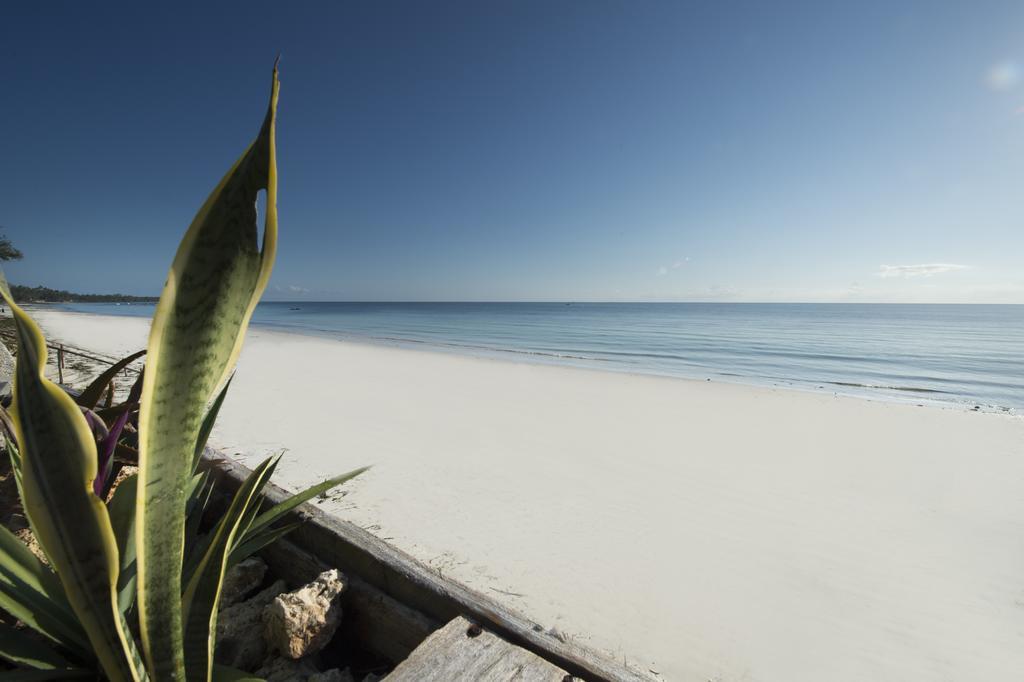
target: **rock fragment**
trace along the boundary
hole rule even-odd
[[[307,680],[307,682],[356,682],[348,667],[344,670],[336,668],[312,675]]]
[[[316,667],[310,660],[296,661],[281,657],[275,657],[266,661],[255,673],[257,677],[269,682],[308,682],[311,676],[319,673]]]
[[[266,644],[262,635],[263,630],[262,615],[265,608],[280,594],[286,590],[286,585],[283,580],[278,580],[251,598],[219,611],[216,632],[216,644],[215,659],[217,663],[248,671],[253,670],[261,664],[266,656]]]
[[[342,611],[338,598],[345,588],[344,576],[336,569],[331,569],[321,574],[312,582],[292,592],[280,595],[265,608],[263,613],[264,637],[269,650],[295,660],[318,652],[331,640],[341,621]]]
[[[267,564],[258,557],[250,557],[237,564],[227,571],[222,585],[220,607],[222,609],[232,606],[240,602],[262,584],[267,571]]]

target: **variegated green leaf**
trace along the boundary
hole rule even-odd
[[[257,139],[228,172],[203,205],[179,246],[153,319],[141,399],[137,538],[138,606],[141,636],[152,676],[160,680],[184,680],[185,668],[182,641],[181,586],[185,508],[195,450],[206,407],[235,366],[249,319],[269,279],[277,242],[275,123],[278,82],[275,67],[268,111]],[[262,251],[257,240],[257,200],[259,191],[266,190],[266,213]]]
[[[259,505],[259,492],[269,479],[279,460],[279,455],[267,459],[252,472],[236,493],[228,509],[214,530],[211,540],[182,597],[184,606],[186,670],[189,682],[201,682],[209,679],[212,671],[215,641],[215,629],[221,588],[230,552],[236,541],[246,530],[246,521],[252,518],[247,512],[254,505]]]
[[[251,534],[247,533],[243,540],[234,547],[229,558],[229,567],[242,561],[297,529],[302,525],[301,520]]]
[[[312,486],[292,496],[256,517],[242,542],[249,540],[256,534],[262,531],[289,512],[311,499],[352,479],[368,470],[371,467],[363,467]]]
[[[55,649],[24,631],[7,624],[0,624],[0,657],[14,665],[43,670],[64,669],[73,667]]]
[[[215,488],[214,484],[210,479],[209,471],[204,471],[193,476],[189,497],[186,507],[186,545],[199,536],[201,526],[207,506]]]
[[[200,529],[209,503],[215,490],[215,484],[207,471],[193,476],[193,488],[190,492],[189,499],[186,506],[185,553],[183,567],[183,585],[187,585],[204,555],[212,534],[201,534]]]
[[[5,448],[9,457],[18,492],[18,496],[19,500],[23,499],[21,475],[21,457],[19,448],[16,439],[15,429],[13,419],[8,411],[0,405],[0,424],[5,440]]]
[[[88,656],[89,649],[88,640],[67,600],[60,581],[50,568],[46,566],[7,528],[0,526],[0,607],[36,631],[84,656]]]
[[[119,610],[124,614],[134,602],[136,591],[136,562],[135,529],[136,518],[135,511],[138,475],[132,475],[119,482],[108,504],[108,508],[120,555],[120,568],[117,586]]]
[[[89,678],[95,679],[95,672],[87,669],[59,669],[44,670],[20,668],[13,670],[0,672],[0,682],[49,682],[53,680]]]
[[[195,446],[193,462],[193,472],[197,470],[199,464],[204,450],[226,396],[231,383],[231,378],[229,378],[207,411],[201,425]]]
[[[11,412],[20,449],[23,503],[34,533],[56,571],[70,604],[87,635],[94,651],[108,677],[113,680],[132,680],[140,677],[130,657],[127,637],[122,627],[116,599],[116,585],[119,562],[116,544],[106,507],[93,493],[92,485],[97,473],[97,454],[95,442],[79,407],[65,391],[45,378],[46,345],[38,325],[13,301],[5,279],[0,276],[0,294],[11,308],[15,322],[19,348],[14,387],[14,404]]]

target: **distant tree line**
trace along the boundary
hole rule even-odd
[[[121,294],[85,294],[75,293],[64,290],[57,290],[42,286],[30,287],[18,285],[11,285],[11,291],[15,301],[28,303],[33,302],[54,302],[58,303],[79,302],[157,302],[157,297],[134,296]]]

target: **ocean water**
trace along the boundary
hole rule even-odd
[[[709,303],[400,303],[260,303],[253,318],[254,325],[304,334],[425,348],[458,353],[657,375],[790,387],[919,403],[954,404],[969,408],[1024,412],[1024,305],[781,304]],[[154,305],[70,304],[63,307],[80,312],[151,317]]]

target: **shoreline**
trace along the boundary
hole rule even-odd
[[[253,327],[248,335],[236,378],[210,442],[250,466],[269,453],[286,450],[277,482],[294,488],[367,463],[376,467],[321,507],[376,534],[445,575],[493,596],[550,628],[671,680],[1008,679],[1024,667],[1024,544],[1024,498],[1018,491],[1024,476],[1024,419],[957,409],[921,409],[906,404],[804,391],[478,358],[338,341]],[[112,355],[144,347],[148,319],[33,309],[47,336]]]
[[[817,381],[725,373],[707,367],[709,376],[676,374],[635,369],[600,358],[424,340],[395,337],[382,337],[299,326],[293,327],[258,321],[250,323],[250,330],[376,348],[416,351],[498,362],[556,367],[577,370],[603,372],[634,377],[644,377],[697,383],[714,382],[761,389],[793,391],[891,404],[993,414],[1024,418],[1024,412],[1016,407],[983,403],[964,398],[954,399],[934,398],[933,394],[956,395],[948,392],[912,387],[821,380]],[[142,320],[148,322],[149,318],[135,315],[116,315],[54,308],[60,303],[25,304],[26,310],[78,316]]]

